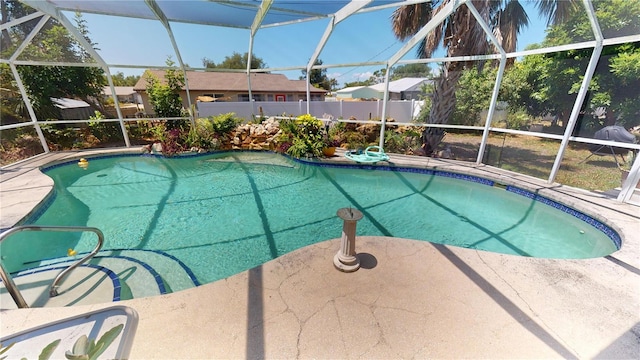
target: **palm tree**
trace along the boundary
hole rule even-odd
[[[486,54],[494,50],[481,26],[466,5],[461,5],[437,27],[427,35],[419,45],[418,54],[419,58],[428,58],[441,46],[445,48],[449,57],[476,55]],[[517,36],[523,28],[528,25],[528,16],[518,0],[472,0],[471,2],[482,16],[506,52],[516,51]],[[465,62],[447,62],[442,66],[440,75],[436,81],[431,101],[432,105],[428,121],[431,124],[447,124],[455,108],[455,91],[463,70],[475,65],[473,61]],[[392,14],[392,29],[397,38],[403,41],[417,33],[435,15],[453,0],[434,0],[434,1],[400,7]],[[578,5],[578,0],[539,0],[536,5],[540,13],[548,18],[548,24],[555,24],[563,21],[574,7]],[[445,135],[441,128],[428,127],[422,133],[423,151],[428,156],[434,153]]]

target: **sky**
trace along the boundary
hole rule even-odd
[[[177,57],[165,28],[157,21],[89,14],[83,14],[92,41],[97,44],[98,52],[109,65],[130,65],[163,66],[169,55],[177,64]],[[319,57],[326,64],[354,63],[373,61],[385,61],[398,51],[404,44],[395,38],[391,30],[391,9],[355,15],[338,24]],[[254,42],[253,55],[262,59],[271,68],[306,66],[325,30],[328,20],[321,20],[258,30]],[[203,67],[203,57],[219,63],[235,52],[243,54],[249,50],[249,30],[177,23],[170,23],[184,63],[194,67]],[[364,65],[355,67],[327,68],[327,76],[336,79],[341,86],[345,83],[367,79],[384,65]],[[537,18],[537,13],[530,3],[525,3],[530,19],[530,26],[520,34],[518,50],[522,50],[528,44],[541,42],[544,37],[545,22]],[[114,74],[120,72],[126,75],[141,75],[144,69],[111,67],[110,71]],[[283,73],[290,79],[298,79],[302,74],[300,70],[276,71]],[[403,59],[415,59],[416,51],[412,49]],[[65,13],[72,20],[75,14]],[[441,51],[436,57],[444,56]]]

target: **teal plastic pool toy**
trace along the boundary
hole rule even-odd
[[[345,154],[345,157],[350,160],[360,163],[375,163],[381,161],[389,161],[389,156],[385,153],[381,147],[377,146],[369,146],[363,151],[350,151]]]

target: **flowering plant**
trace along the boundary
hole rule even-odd
[[[318,157],[322,155],[322,150],[324,146],[324,140],[323,123],[312,115],[308,114],[298,116],[294,119],[286,119],[280,121],[280,128],[282,132],[279,138],[281,144],[280,149],[289,155],[296,157]],[[289,146],[283,147],[286,143]]]

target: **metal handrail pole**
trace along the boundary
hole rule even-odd
[[[28,308],[28,305],[17,288],[13,280],[9,274],[4,268],[0,262],[0,277],[5,285],[6,288],[16,304],[20,308]]]
[[[98,237],[98,242],[95,248],[88,254],[75,263],[59,273],[56,277],[52,283],[50,287],[49,292],[50,297],[54,297],[58,295],[57,288],[59,286],[58,283],[61,282],[64,277],[68,275],[68,273],[77,267],[84,263],[90,259],[101,249],[104,242],[104,236],[101,230],[96,228],[88,227],[77,227],[75,231],[90,231],[95,233]],[[66,231],[61,229],[57,230],[54,230],[50,227],[49,230],[54,231]],[[69,229],[73,227],[63,227]]]
[[[0,243],[13,234],[24,231],[42,231],[65,232],[86,232],[84,231],[94,232],[98,237],[98,242],[95,248],[88,254],[81,259],[58,274],[50,286],[49,295],[52,297],[58,295],[57,290],[57,285],[69,272],[82,264],[91,258],[101,249],[104,242],[104,236],[101,230],[94,227],[72,226],[51,226],[25,225],[12,228],[0,234]],[[10,294],[18,307],[25,308],[29,307],[19,291],[9,273],[5,270],[0,261],[0,276]]]

